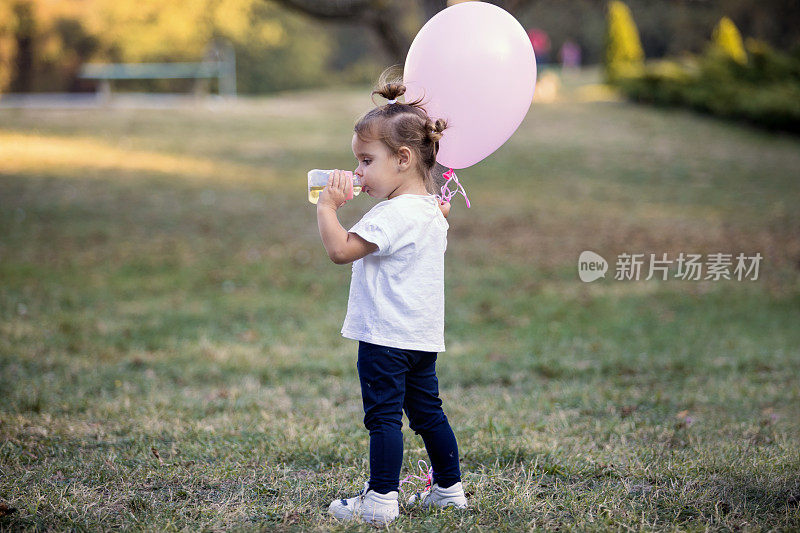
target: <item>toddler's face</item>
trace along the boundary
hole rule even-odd
[[[375,198],[386,198],[403,183],[392,154],[382,141],[376,141],[363,142],[356,133],[352,140],[352,150],[358,162],[358,166],[353,173],[360,178],[364,192]]]

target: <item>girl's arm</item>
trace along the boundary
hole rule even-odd
[[[323,244],[331,260],[337,264],[348,264],[377,250],[379,246],[366,240],[354,233],[347,232],[338,221],[337,209],[346,203],[346,192],[352,185],[352,177],[344,175],[344,171],[336,170],[331,175],[327,185],[320,195],[317,205],[318,226]]]

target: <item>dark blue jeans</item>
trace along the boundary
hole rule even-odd
[[[402,411],[406,412],[410,428],[422,436],[433,470],[433,481],[445,489],[460,480],[459,456],[456,439],[441,406],[435,369],[437,353],[393,348],[359,341],[358,368],[365,414],[364,423],[370,434],[370,488],[382,494],[398,490],[403,451],[402,422]]]

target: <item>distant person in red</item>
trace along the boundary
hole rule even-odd
[[[549,36],[542,30],[534,28],[528,30],[527,33],[531,41],[538,65],[544,65],[549,63],[550,50],[551,46]]]

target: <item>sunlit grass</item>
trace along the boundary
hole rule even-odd
[[[52,176],[107,179],[108,174],[124,173],[128,179],[135,179],[140,176],[157,175],[179,176],[199,182],[203,181],[219,184],[221,176],[226,176],[225,182],[267,182],[276,180],[267,170],[258,171],[250,166],[228,162],[222,162],[206,157],[190,156],[139,150],[110,145],[102,140],[94,138],[70,138],[35,135],[10,134],[0,136],[0,143],[3,147],[0,157],[0,168],[9,173],[21,174],[30,173],[46,173]]]

